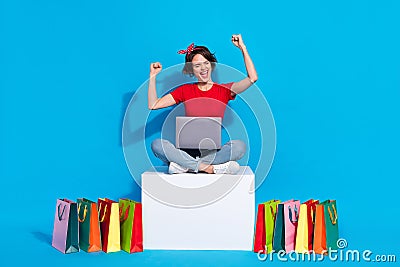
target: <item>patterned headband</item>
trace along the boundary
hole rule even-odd
[[[185,54],[190,55],[190,54],[195,48],[195,47],[194,43],[193,43],[189,45],[186,50],[180,50],[176,53],[181,54]]]

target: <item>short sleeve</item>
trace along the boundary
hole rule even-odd
[[[184,97],[183,93],[184,85],[177,87],[176,89],[171,92],[171,94],[175,101],[177,105],[178,104],[184,101],[185,100]]]
[[[236,98],[236,94],[231,91],[231,88],[234,83],[235,82],[231,82],[229,83],[221,84],[222,87],[226,89],[227,89],[226,92],[228,100],[228,101],[230,100],[234,100]]]

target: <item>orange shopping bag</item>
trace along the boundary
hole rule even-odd
[[[326,254],[327,252],[326,239],[326,229],[324,211],[324,206],[320,204],[316,204],[315,221],[314,230],[313,249],[314,253],[321,254]]]

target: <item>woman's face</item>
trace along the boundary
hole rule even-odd
[[[211,81],[211,77],[212,67],[211,62],[210,62],[200,54],[198,54],[193,57],[192,62],[193,73],[200,83],[201,82],[207,82]]]

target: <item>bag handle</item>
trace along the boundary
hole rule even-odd
[[[105,205],[104,211],[103,215],[99,221],[99,222],[103,222],[105,218],[107,210],[107,205]],[[100,202],[98,212],[99,216],[100,214],[102,204],[102,202]]]
[[[311,209],[310,213],[311,211],[311,218],[312,224],[315,224],[314,216],[314,212],[312,208]]]
[[[318,205],[319,201],[314,201],[307,207],[310,208],[311,218],[312,224],[315,224],[315,217],[317,206]]]
[[[310,208],[311,216],[311,220],[314,225],[315,223],[315,211],[316,207],[315,205],[311,205]]]
[[[295,220],[293,220],[293,218],[291,206],[288,206],[289,214],[289,218],[292,223],[294,223],[298,222],[298,210],[296,205],[294,205]]]
[[[330,218],[331,221],[334,226],[337,222],[338,216],[337,217],[337,212],[334,204],[332,204],[332,208],[334,213],[334,218],[333,216],[329,206],[328,207],[328,211]]]
[[[61,221],[65,211],[66,205],[64,205],[63,209],[60,215],[60,212],[61,202],[58,206],[57,211],[58,209],[58,217],[59,221]]]
[[[121,205],[119,209],[120,222],[122,222],[126,220],[128,217],[130,208],[129,204],[128,207],[126,209],[124,218],[122,218],[122,216],[124,205],[122,202]]]
[[[276,218],[276,212],[275,212],[273,207],[271,206],[270,205],[270,209],[274,222]]]
[[[80,218],[80,210],[82,202],[80,204],[79,202],[78,209],[78,220],[81,224],[82,223],[85,221],[87,213],[87,206],[86,204],[84,210],[83,215],[83,219]]]

